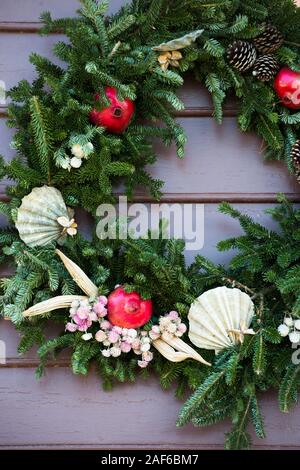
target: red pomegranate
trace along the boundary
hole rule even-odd
[[[97,109],[93,109],[90,114],[90,120],[94,125],[106,127],[107,130],[111,133],[120,134],[124,132],[127,128],[129,124],[135,109],[135,106],[133,101],[129,99],[125,99],[124,101],[120,101],[117,97],[117,89],[110,87],[106,87],[105,92],[107,97],[111,103],[111,105],[99,111]],[[99,95],[96,95],[94,99],[99,100]]]
[[[275,78],[274,84],[274,88],[283,105],[288,108],[295,109],[300,109],[300,73],[295,72],[288,67],[283,67],[279,72]]]
[[[108,319],[113,325],[125,328],[136,328],[140,327],[148,322],[152,315],[152,300],[143,300],[137,292],[126,293],[123,287],[121,286],[115,289],[108,297],[108,302],[107,306],[108,310]]]

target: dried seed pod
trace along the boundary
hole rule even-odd
[[[89,299],[85,296],[73,295],[65,295],[63,296],[58,296],[39,303],[31,307],[23,312],[23,317],[31,317],[40,315],[48,313],[54,310],[70,308],[73,301],[80,300],[78,301]]]

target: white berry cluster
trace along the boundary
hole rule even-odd
[[[123,353],[128,353],[132,351],[137,355],[141,355],[141,360],[138,360],[138,365],[143,368],[147,367],[149,363],[153,358],[153,354],[150,350],[151,346],[151,340],[147,331],[139,330],[131,328],[123,328],[111,325],[109,321],[105,320],[100,323],[100,330],[95,335],[95,339],[102,344],[106,348],[101,351],[103,356],[108,357],[119,357]]]
[[[132,351],[136,354],[141,356],[141,360],[138,360],[138,365],[144,369],[153,358],[153,354],[150,350],[151,346],[151,339],[148,332],[139,329],[127,328],[123,328],[112,324],[106,319],[107,315],[107,298],[104,296],[99,296],[98,298],[79,301],[73,301],[70,310],[70,316],[71,320],[66,324],[66,330],[73,333],[79,331],[85,333],[80,337],[85,341],[89,341],[93,338],[104,347],[101,352],[104,357],[118,357],[123,353],[128,353]],[[96,322],[98,325],[98,331],[93,335],[89,329],[95,325]]]
[[[157,339],[163,335],[163,334],[167,334],[175,336],[180,337],[186,332],[187,328],[185,324],[181,322],[179,315],[176,311],[172,311],[164,316],[160,317],[158,325],[154,325],[151,330],[149,334],[151,339],[153,340]]]
[[[71,170],[71,168],[79,168],[82,164],[82,160],[87,158],[93,153],[94,149],[93,143],[89,142],[85,145],[75,144],[71,146],[71,152],[73,156],[74,157],[66,157],[63,162],[62,167],[65,169]]]
[[[293,343],[299,343],[300,341],[300,319],[296,320],[290,317],[285,317],[282,324],[278,326],[278,330],[279,334],[283,337],[289,336],[289,340]]]

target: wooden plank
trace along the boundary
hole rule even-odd
[[[187,263],[191,263],[194,257],[198,253],[207,257],[215,262],[223,264],[227,264],[230,260],[232,253],[228,252],[217,252],[216,247],[217,243],[221,240],[242,234],[239,224],[236,220],[232,219],[218,211],[218,205],[214,204],[204,204],[204,243],[202,248],[194,250],[191,244],[191,250],[186,252],[186,257]],[[271,220],[270,216],[265,214],[266,209],[274,206],[270,204],[236,204],[233,206],[250,216],[255,220],[271,229],[276,229],[276,224]],[[76,211],[76,219],[78,223],[79,232],[87,238],[90,236],[91,231],[95,228],[92,220],[87,214],[82,211]],[[178,231],[178,227],[181,222],[181,216],[176,222],[176,228]],[[154,212],[158,210],[157,206],[152,209]],[[193,215],[194,217],[195,206],[193,208]],[[182,207],[181,214],[185,213]]]
[[[50,10],[54,18],[68,16],[74,16],[75,12],[79,7],[79,0],[51,0],[51,3],[47,0],[1,0],[0,22],[38,22],[42,11]],[[110,0],[108,13],[114,13],[125,3],[124,0]],[[300,5],[300,0],[295,0],[296,4]]]
[[[179,123],[186,129],[188,140],[186,147],[186,157],[182,160],[177,158],[174,146],[166,148],[162,143],[158,142],[155,147],[158,157],[158,161],[148,169],[152,176],[164,180],[165,184],[163,190],[166,200],[173,200],[192,201],[199,200],[215,202],[225,199],[243,202],[247,200],[262,202],[274,201],[276,192],[284,192],[290,194],[292,200],[299,200],[299,186],[294,177],[288,174],[288,170],[282,162],[276,162],[264,161],[261,152],[261,140],[253,134],[242,134],[237,127],[235,118],[225,118],[222,126],[217,125],[213,119],[185,118],[178,118]],[[11,129],[6,130],[4,120],[0,120],[0,133],[2,137],[0,141],[0,152],[8,160],[14,156],[15,152],[8,147],[13,134]],[[0,184],[0,193],[4,193],[7,182],[3,180]],[[145,192],[141,189],[137,191],[140,199],[145,198]],[[115,192],[121,192],[123,188],[119,187]]]
[[[75,16],[76,11],[80,6],[79,0],[51,0],[51,3],[47,0],[1,0],[0,18],[0,22],[28,22],[26,23],[38,22],[40,18],[40,14],[44,11],[51,11],[51,13],[54,18],[58,18],[68,16]],[[110,3],[108,11],[109,14],[116,12],[124,4],[124,0],[110,0]]]
[[[20,355],[18,352],[18,346],[21,336],[11,321],[7,321],[1,318],[0,323],[0,341],[4,341],[6,348],[6,364],[0,366],[3,367],[36,367],[39,362],[37,355],[37,348],[35,347],[30,350],[26,355]],[[49,367],[55,367],[59,365],[68,366],[69,364],[69,353],[65,350],[57,359],[49,364]],[[47,337],[50,339],[56,337],[61,333],[63,328],[61,326],[52,324],[50,320],[47,330]]]
[[[1,410],[0,447],[5,448],[68,448],[73,447],[102,449],[109,448],[163,448],[178,449],[182,448],[195,449],[223,448],[223,433],[229,430],[229,423],[227,422],[207,428],[195,428],[190,425],[183,428],[176,428],[175,424],[177,415],[182,403],[173,397],[173,391],[162,391],[156,379],[152,378],[146,381],[141,380],[136,384],[117,385],[111,393],[101,391],[99,380],[93,370],[88,377],[75,376],[67,369],[59,368],[48,370],[42,381],[35,381],[33,369],[0,369],[0,404]],[[278,412],[277,396],[273,393],[267,393],[262,399],[262,407],[266,422],[267,439],[261,440],[253,438],[254,448],[282,449],[299,448],[300,416],[300,407],[288,415]]]
[[[34,34],[13,34],[3,33],[1,36],[0,61],[0,80],[5,82],[7,90],[18,83],[21,79],[25,79],[31,81],[35,78],[35,69],[29,62],[29,55],[33,52],[49,57],[51,59],[55,60],[52,53],[53,46],[58,40],[62,40],[63,36],[61,35],[52,35],[45,37]],[[54,62],[61,64],[57,60]]]
[[[206,194],[211,193],[251,193],[298,192],[299,188],[294,177],[288,175],[288,171],[282,163],[264,161],[261,151],[262,141],[255,135],[250,133],[242,134],[238,128],[235,118],[225,118],[221,127],[213,120],[192,118],[186,119],[180,118],[179,122],[185,128],[187,136],[186,155],[183,160],[174,159],[175,151],[173,146],[165,149],[161,143],[157,143],[156,150],[158,154],[164,156],[150,169],[152,176],[160,178],[165,182],[164,193],[186,194],[188,181],[188,193]]]

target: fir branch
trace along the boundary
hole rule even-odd
[[[209,398],[210,394],[212,394],[224,379],[225,370],[217,372],[211,373],[207,378],[200,386],[193,395],[189,398],[180,412],[178,417],[177,426],[182,426],[186,424],[194,417],[196,417],[197,410],[201,405],[204,402]]]
[[[284,377],[279,389],[279,403],[281,411],[287,413],[293,405],[297,402],[298,394],[298,390],[300,382],[300,378],[299,374],[300,370],[300,366],[298,365],[290,364],[287,369]]]
[[[33,133],[35,140],[35,144],[39,153],[41,167],[47,177],[47,181],[49,185],[51,182],[51,174],[50,165],[51,157],[53,153],[53,145],[52,134],[46,109],[42,105],[37,97],[32,97],[30,104],[31,118]]]

